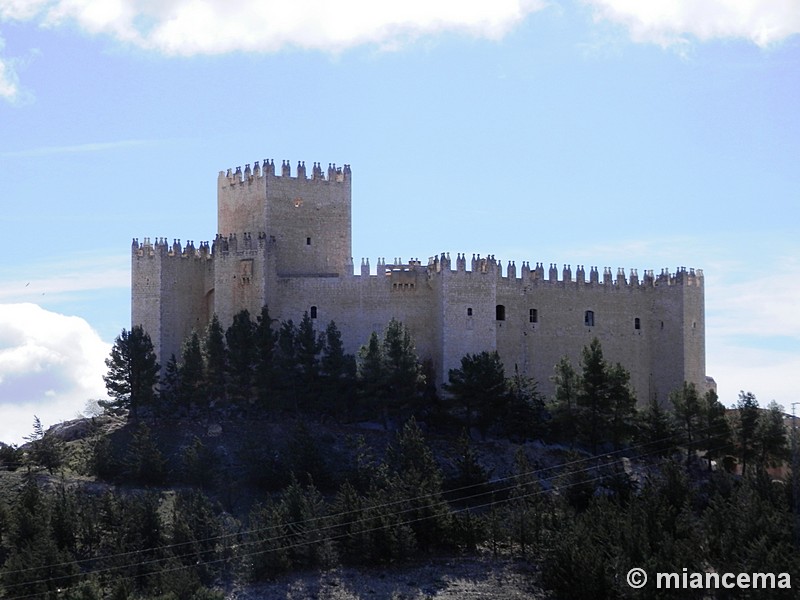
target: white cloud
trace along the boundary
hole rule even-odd
[[[480,0],[405,0],[401,2],[376,2],[372,0],[294,0],[267,0],[257,3],[233,0],[38,0],[31,2],[20,0],[0,0],[0,19],[34,20],[47,27],[72,23],[88,33],[109,35],[123,42],[173,55],[217,54],[234,51],[271,52],[287,48],[298,48],[337,51],[363,44],[391,46],[410,38],[447,31],[456,31],[487,38],[499,38],[529,14],[545,7],[544,0],[496,0],[490,3]]]
[[[45,426],[73,418],[85,408],[87,400],[106,397],[102,376],[106,371],[104,361],[110,350],[110,344],[104,342],[85,320],[48,311],[34,304],[21,303],[17,304],[0,304],[0,441],[19,444],[24,436],[30,433],[34,415],[38,415]]]
[[[597,18],[620,24],[627,28],[635,41],[656,43],[665,46],[684,44],[688,42],[687,35],[704,42],[714,39],[741,38],[749,40],[763,48],[782,41],[791,36],[800,33],[800,7],[797,0],[583,0],[594,8]]]
[[[13,102],[17,100],[20,96],[20,89],[17,75],[14,66],[14,61],[0,55],[0,98]],[[4,47],[4,40],[0,37],[0,52]]]

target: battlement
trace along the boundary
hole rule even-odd
[[[350,165],[346,164],[342,167],[337,167],[335,163],[329,163],[327,170],[323,170],[322,163],[314,162],[309,177],[307,173],[305,161],[297,161],[296,174],[293,178],[290,161],[283,159],[280,170],[280,175],[276,174],[275,164],[272,159],[264,159],[261,164],[256,160],[252,169],[250,163],[246,164],[244,170],[239,166],[219,172],[218,178],[221,184],[227,181],[228,186],[251,184],[256,181],[276,177],[289,178],[301,181],[317,181],[333,183],[341,183],[350,181],[351,175]]]
[[[657,276],[653,270],[645,270],[641,280],[637,269],[631,267],[626,278],[625,269],[618,267],[615,274],[611,267],[604,267],[601,280],[600,272],[597,266],[591,266],[587,277],[585,265],[577,265],[574,278],[571,265],[565,263],[560,273],[556,263],[551,263],[545,272],[544,263],[536,262],[533,269],[528,261],[522,261],[519,277],[517,274],[517,267],[514,261],[507,263],[504,276],[502,262],[491,255],[482,258],[480,254],[472,254],[471,267],[468,271],[466,254],[458,253],[454,267],[449,253],[443,253],[439,256],[433,256],[429,258],[427,267],[430,274],[443,272],[460,273],[492,274],[500,279],[545,285],[549,284],[602,285],[612,286],[616,288],[637,288],[681,285],[702,287],[704,283],[703,269],[679,267],[673,272],[664,267]]]
[[[210,259],[217,255],[262,249],[275,244],[275,237],[268,237],[263,231],[253,235],[250,231],[242,234],[232,233],[226,236],[218,234],[212,242],[202,241],[196,247],[193,240],[188,240],[184,247],[179,239],[174,239],[171,245],[166,237],[156,237],[153,242],[149,237],[144,237],[141,243],[138,238],[133,238],[132,245],[132,256],[147,257],[155,257],[202,258]]]
[[[180,239],[174,239],[172,244],[169,244],[168,239],[164,237],[156,237],[154,243],[149,237],[145,237],[140,244],[138,238],[133,238],[132,247],[132,252],[133,256],[144,257],[157,257],[198,258],[210,259],[212,251],[208,241],[201,241],[196,247],[193,240],[188,240],[185,246],[182,246]]]

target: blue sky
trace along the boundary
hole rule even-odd
[[[368,1],[236,2],[217,0],[0,0],[0,249],[0,440],[19,442],[37,413],[47,425],[76,415],[91,398],[103,397],[103,359],[115,336],[130,323],[130,240],[147,236],[208,241],[215,233],[217,171],[263,159],[350,164],[353,171],[353,257],[425,258],[441,251],[492,254],[502,260],[647,269],[704,268],[706,280],[707,373],[717,380],[722,402],[735,403],[739,389],[753,391],[763,406],[773,399],[788,407],[800,398],[793,375],[800,370],[800,242],[798,236],[800,176],[800,4],[797,0],[624,0]]]

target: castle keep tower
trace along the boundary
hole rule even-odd
[[[437,385],[447,381],[449,369],[458,368],[464,354],[497,349],[509,375],[517,368],[521,374],[536,378],[543,393],[551,394],[553,366],[565,355],[577,366],[582,348],[598,337],[608,360],[622,363],[631,373],[631,381],[641,404],[654,397],[663,402],[686,381],[694,382],[702,392],[715,384],[705,374],[704,282],[702,270],[679,268],[674,273],[646,271],[641,279],[636,271],[617,270],[577,267],[523,263],[518,271],[514,262],[503,265],[492,256],[458,254],[453,261],[448,253],[430,258],[425,265],[418,259],[388,261],[379,257],[374,276],[367,258],[356,275],[351,254],[351,209],[352,175],[350,168],[314,163],[309,173],[300,161],[293,176],[289,161],[282,161],[279,174],[272,159],[219,173],[217,180],[218,224],[214,241],[197,243],[163,238],[134,240],[132,248],[132,325],[142,324],[151,337],[160,363],[164,365],[172,354],[180,357],[181,345],[193,330],[201,332],[216,313],[225,328],[243,308],[255,316],[266,303],[274,319],[298,321],[307,310],[320,332],[332,320],[337,323],[347,352],[356,353],[374,331],[380,332],[393,317],[405,323],[412,332],[419,356],[433,363]]]

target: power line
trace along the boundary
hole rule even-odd
[[[372,505],[367,507],[264,528],[222,535],[178,544],[166,545],[146,550],[147,552],[162,551],[187,545],[219,540],[234,536],[252,535],[279,528],[291,528],[322,520],[332,520],[345,515],[428,499],[456,491],[472,488],[486,484],[474,484],[445,491],[421,495],[417,497]],[[497,479],[496,481],[508,481],[567,466],[600,459],[676,438],[677,435],[656,440],[623,450],[588,457]],[[541,489],[518,496],[492,501],[476,506],[451,509],[451,514],[479,509],[536,495],[555,492],[577,485],[583,485],[606,479],[609,475],[601,475],[597,477],[547,489]],[[160,558],[91,570],[79,575],[86,576],[106,573],[138,566],[157,564],[181,558],[173,555]],[[8,574],[17,574],[35,570],[49,569],[86,562],[110,559],[143,554],[140,550],[101,557],[5,572]],[[281,551],[316,543],[325,540],[310,540],[260,551],[238,554],[235,558],[240,560],[266,552]],[[250,540],[236,544],[234,548],[238,549],[259,544],[272,543],[291,538],[294,534],[290,532],[270,538]],[[531,482],[514,484],[498,489],[489,490],[457,499],[462,501],[488,495],[509,492]],[[5,586],[9,589],[26,585],[35,585],[68,579],[74,575],[67,575],[19,583]],[[432,518],[432,515],[395,523],[391,523],[360,532],[365,533],[408,524]],[[421,509],[420,505],[379,516],[385,518],[393,518]],[[326,526],[306,531],[307,534],[320,533],[341,527],[342,523],[335,523]],[[597,469],[597,464],[577,471],[571,471],[568,475],[575,475]],[[196,568],[199,564],[174,567],[160,572]],[[228,557],[201,563],[207,565],[225,562],[232,559]],[[658,453],[659,449],[632,457],[638,459]],[[7,600],[19,600],[40,594],[7,597]],[[348,524],[368,523],[372,518],[360,518]],[[345,533],[325,539],[336,540],[352,535]],[[544,479],[548,481],[564,475],[557,473]],[[728,443],[713,450],[732,446]]]

